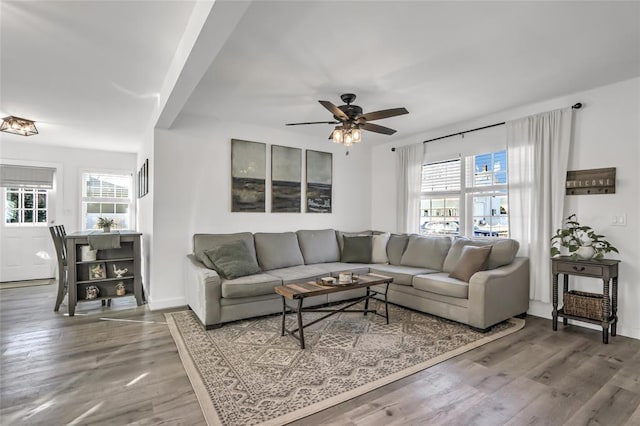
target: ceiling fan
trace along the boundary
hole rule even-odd
[[[407,114],[409,113],[407,109],[403,107],[364,113],[360,106],[351,104],[356,98],[355,94],[347,93],[340,96],[345,105],[337,106],[328,101],[319,100],[319,103],[332,113],[335,121],[324,121],[312,122],[290,123],[286,126],[316,124],[338,124],[329,136],[335,143],[340,143],[348,146],[361,141],[361,130],[364,130],[389,135],[395,134],[396,130],[368,122],[376,120]]]

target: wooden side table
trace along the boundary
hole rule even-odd
[[[553,321],[552,326],[554,331],[557,331],[557,322],[559,316],[563,318],[563,324],[568,325],[568,319],[572,319],[601,325],[603,343],[608,344],[609,326],[611,326],[611,336],[615,336],[618,319],[617,314],[617,298],[618,268],[619,260],[605,259],[573,260],[568,256],[552,257],[553,291],[553,309],[552,313]],[[601,279],[603,283],[603,294],[604,306],[602,319],[595,319],[566,314],[563,309],[558,310],[558,275],[563,273],[563,294],[568,292],[569,280],[569,275],[590,277]]]

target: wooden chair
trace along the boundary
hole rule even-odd
[[[59,225],[55,226],[50,226],[49,228],[53,241],[57,256],[58,264],[58,288],[55,306],[54,307],[54,312],[58,312],[60,304],[63,300],[65,295],[68,290],[67,271],[67,256],[65,239],[66,233],[63,225]]]

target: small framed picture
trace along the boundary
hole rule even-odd
[[[89,270],[89,280],[95,280],[106,279],[107,277],[106,272],[106,268],[105,263],[98,263],[90,265]]]

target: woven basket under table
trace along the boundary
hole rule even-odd
[[[563,310],[564,314],[589,318],[595,320],[603,320],[604,304],[604,298],[602,294],[592,293],[573,290],[565,293],[563,299],[564,303]]]

